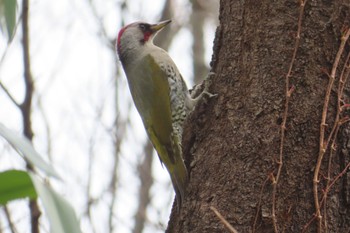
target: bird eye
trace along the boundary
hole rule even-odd
[[[146,29],[146,25],[144,24],[140,24],[139,26],[142,31],[145,31]]]

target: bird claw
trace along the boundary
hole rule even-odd
[[[209,92],[209,87],[211,84],[211,80],[210,78],[216,74],[213,72],[209,72],[207,76],[204,79],[203,83],[199,84],[194,86],[192,90],[190,90],[190,92],[191,98],[196,99],[198,99],[198,97],[202,98],[205,94],[206,95],[210,98],[218,96],[216,95],[218,94],[213,94]],[[202,87],[203,84],[204,86],[203,91],[201,91]],[[201,94],[198,94],[199,93]]]
[[[215,76],[217,74],[215,72],[211,71],[210,71],[205,79],[209,79],[211,76]]]
[[[216,97],[219,95],[217,94],[213,94],[207,91],[203,91],[202,93],[206,95],[210,98]]]
[[[219,95],[217,94],[213,94],[209,92],[209,87],[211,84],[211,77],[214,76],[215,76],[215,72],[211,72],[213,71],[209,72],[207,76],[204,80],[204,89],[202,93],[202,94],[206,94],[209,98],[217,97]]]
[[[212,98],[218,96],[218,94],[213,94],[209,92],[209,87],[211,83],[210,78],[212,76],[216,74],[214,72],[210,72],[204,80],[202,84],[196,85],[190,93],[190,97],[191,97],[188,103],[186,104],[189,110],[190,109],[192,111],[199,101],[200,100],[205,96],[208,96],[208,98]],[[202,85],[204,85],[204,88],[202,88]],[[203,90],[200,92],[201,88]]]

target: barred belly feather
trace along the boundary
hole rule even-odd
[[[185,105],[187,90],[186,84],[184,83],[183,79],[179,73],[178,73],[176,68],[174,68],[171,64],[167,64],[161,63],[160,68],[166,73],[169,85],[170,97],[171,113],[172,117],[173,133],[179,138],[179,142],[182,143],[183,124],[186,118],[188,113]]]

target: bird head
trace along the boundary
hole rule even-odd
[[[116,46],[116,50],[118,51],[119,56],[123,56],[123,52],[128,51],[139,48],[141,48],[150,43],[153,43],[153,39],[159,31],[160,31],[167,25],[171,22],[171,20],[167,20],[156,24],[150,24],[143,22],[138,22],[132,23],[122,28],[119,32]]]

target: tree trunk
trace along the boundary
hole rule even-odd
[[[168,233],[189,232],[330,232],[350,232],[350,204],[349,139],[350,126],[347,121],[349,97],[350,93],[348,87],[350,43],[345,41],[349,34],[350,0],[320,0],[303,2],[294,0],[282,1],[253,0],[243,1],[220,0],[220,25],[217,30],[211,66],[215,74],[209,91],[219,96],[200,103],[186,122],[184,136],[183,149],[190,176],[190,181],[183,207],[180,212],[173,208],[167,231]],[[347,83],[343,89],[342,82]]]

